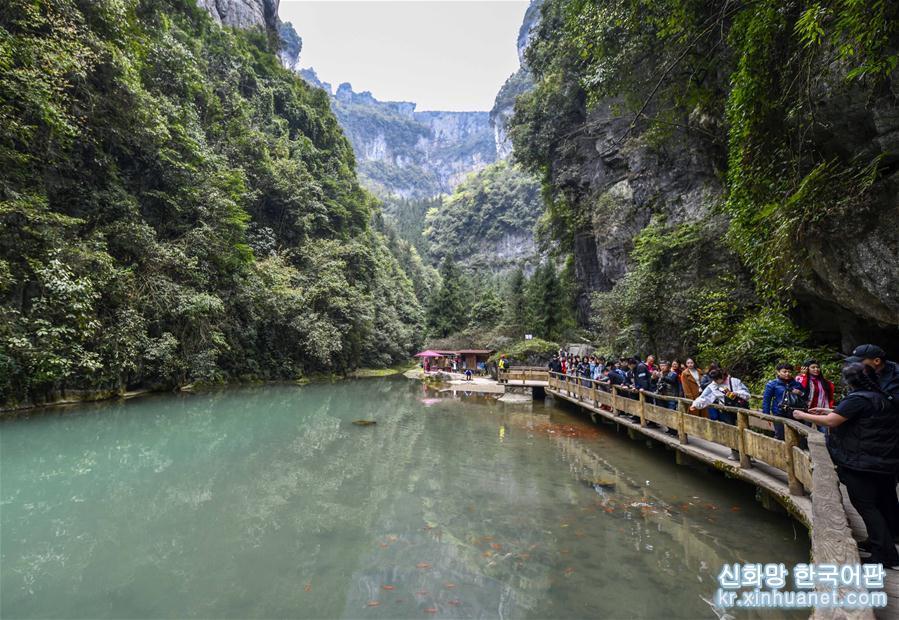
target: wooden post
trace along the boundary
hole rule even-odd
[[[640,390],[639,395],[640,411],[639,415],[640,421],[640,427],[646,427],[645,416],[645,393]]]
[[[747,454],[745,432],[748,428],[748,422],[749,414],[738,410],[737,415],[738,443],[738,449],[740,457],[740,467],[744,469],[752,468],[750,455]]]
[[[686,401],[678,401],[677,418],[677,427],[679,442],[684,445],[688,443],[685,427],[685,416],[688,415],[688,405]]]
[[[617,400],[618,396],[617,391],[617,386],[610,384],[611,392],[611,401],[613,413],[617,415],[619,412],[617,405],[618,404]]]
[[[784,446],[786,451],[786,455],[788,482],[790,494],[800,496],[804,495],[804,489],[801,483],[797,477],[794,470],[795,464],[794,460],[793,447],[799,445],[799,433],[788,424],[784,424],[785,436]]]

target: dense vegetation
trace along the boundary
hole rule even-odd
[[[475,266],[496,270],[508,269],[506,253],[513,251],[515,263],[528,262],[534,263],[536,253],[533,243],[535,225],[543,210],[539,181],[505,161],[500,161],[470,175],[438,206],[427,213],[424,234],[428,242],[428,253],[438,261],[448,256]],[[516,238],[516,248],[498,247],[505,237]],[[522,256],[520,250],[530,255]]]
[[[543,178],[550,234],[569,252],[576,253],[575,240],[582,234],[600,234],[603,221],[611,216],[583,173],[585,169],[604,171],[606,163],[640,149],[672,167],[675,174],[690,175],[697,151],[710,162],[706,167],[721,185],[693,217],[667,218],[676,208],[651,195],[645,202],[653,214],[650,225],[634,236],[626,276],[595,294],[590,323],[598,340],[607,350],[682,355],[699,351],[705,362],[715,358],[743,373],[757,375],[781,357],[795,362],[816,346],[813,338],[793,322],[797,279],[811,274],[808,240],[836,235],[836,223],[860,217],[876,219],[891,206],[871,197],[888,171],[882,154],[868,144],[853,144],[854,129],[837,138],[845,113],[883,96],[889,101],[888,81],[899,60],[899,3],[811,0],[722,3],[705,0],[546,0],[541,23],[526,54],[536,88],[518,98],[510,129],[517,159]]]
[[[223,30],[190,0],[8,0],[0,14],[0,402],[36,402],[78,389],[118,391],[135,387],[172,387],[196,381],[293,377],[316,370],[340,371],[363,365],[388,364],[406,357],[418,342],[423,314],[406,269],[415,272],[419,289],[427,288],[419,258],[403,253],[407,247],[383,226],[371,226],[376,204],[357,182],[352,151],[329,108],[328,97],[281,67],[266,33]]]

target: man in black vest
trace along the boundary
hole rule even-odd
[[[846,363],[861,362],[872,369],[876,374],[879,386],[887,398],[891,401],[893,409],[899,413],[899,364],[887,360],[885,352],[881,347],[871,344],[865,344],[855,348],[850,357],[846,358]]]

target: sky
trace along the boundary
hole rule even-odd
[[[489,111],[500,86],[519,67],[516,45],[518,31],[528,4],[526,0],[281,0],[279,14],[281,20],[291,22],[304,42],[298,66],[315,68],[320,80],[331,83],[334,90],[341,82],[350,82],[356,92],[368,90],[379,100],[402,100],[418,103],[416,110]]]

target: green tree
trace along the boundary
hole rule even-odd
[[[389,364],[408,357],[425,320],[416,292],[427,295],[429,274],[408,243],[394,243],[374,224],[378,204],[359,186],[353,153],[331,110],[327,96],[281,66],[264,31],[221,28],[194,2],[159,0],[6,0],[0,13],[0,402],[39,402],[75,390],[121,390],[131,387],[169,387],[195,381],[289,378],[314,370],[346,370],[355,366]]]
[[[530,316],[527,291],[528,285],[528,281],[522,269],[518,268],[511,275],[508,285],[508,292],[506,300],[505,323],[509,326],[519,330],[529,328]]]
[[[462,275],[458,267],[450,257],[446,257],[440,266],[441,283],[436,293],[432,295],[428,313],[428,322],[433,334],[441,337],[445,337],[458,330],[467,323],[466,296]]]
[[[489,284],[478,289],[472,304],[471,317],[471,324],[476,327],[487,328],[495,327],[503,318],[503,303],[493,286]]]
[[[563,289],[555,269],[551,262],[547,261],[539,267],[531,279],[529,289],[529,302],[534,330],[537,336],[546,340],[556,340],[562,333],[566,325],[566,300]]]

